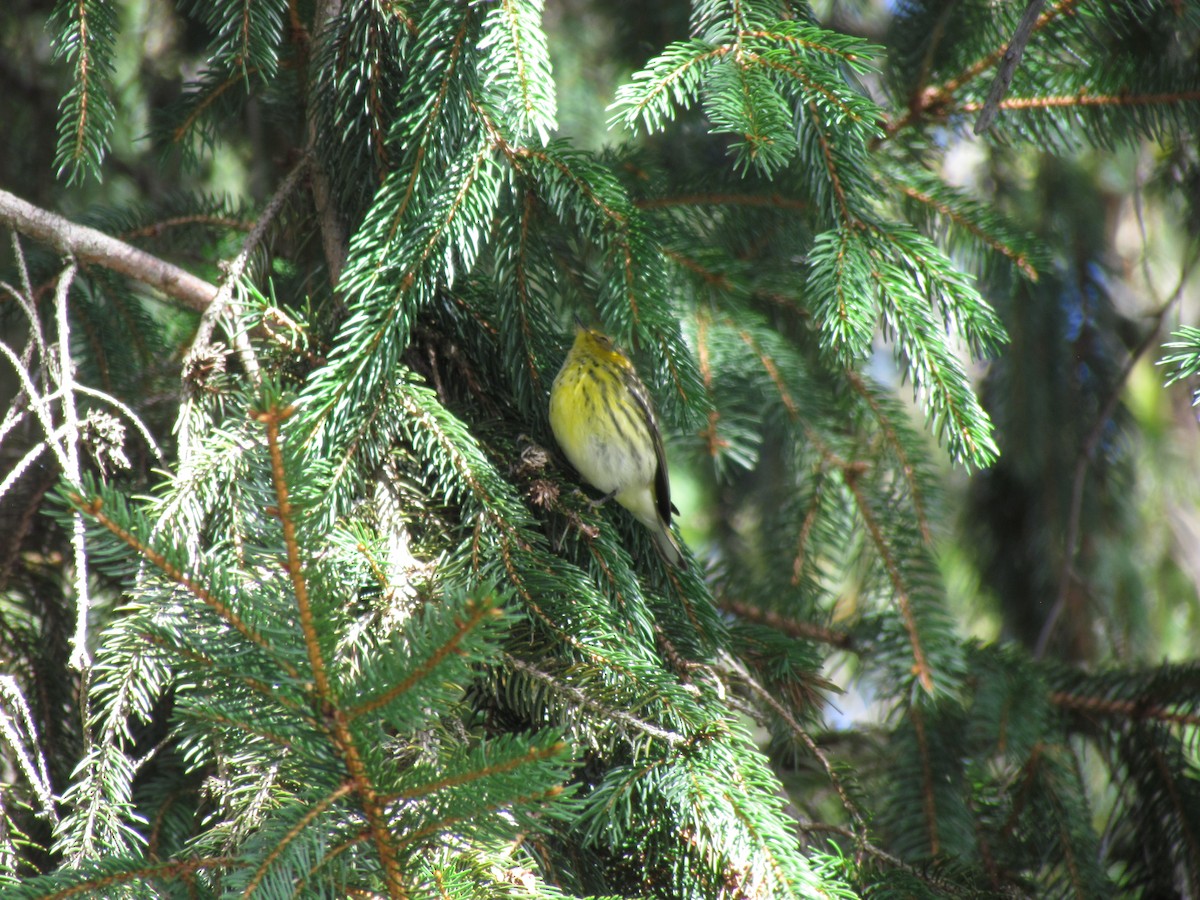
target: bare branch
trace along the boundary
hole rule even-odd
[[[241,316],[241,303],[234,300],[233,293],[239,289],[239,282],[255,249],[261,242],[271,224],[293,191],[309,165],[309,156],[304,156],[295,165],[274,194],[248,234],[238,255],[225,266],[225,276],[215,297],[204,313],[188,356],[192,359],[210,352],[211,337],[217,321],[228,309],[233,311],[235,320]],[[259,365],[244,331],[234,330],[231,336],[246,372],[256,384],[259,380]]]
[[[1025,49],[1038,21],[1045,0],[1030,0],[1006,51],[987,98],[973,129],[974,134],[979,135],[989,130],[996,117],[1000,103],[1007,92]]]
[[[346,229],[336,205],[331,180],[315,157],[311,170],[312,195],[317,211],[321,241],[332,286],[336,288],[345,265],[348,248]],[[314,42],[319,44],[329,41],[331,32],[327,24],[337,17],[341,10],[341,0],[321,0],[316,5],[313,28]],[[314,105],[310,104],[307,113],[307,153],[313,154],[319,134],[319,130]]]
[[[95,229],[77,224],[26,202],[6,191],[0,189],[0,221],[17,231],[69,253],[82,263],[93,263],[120,273],[157,289],[188,308],[203,312],[217,294],[217,288],[187,271]]]

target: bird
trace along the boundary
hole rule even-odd
[[[605,495],[595,505],[614,499],[650,531],[654,544],[666,561],[682,570],[688,568],[684,554],[670,529],[672,513],[679,514],[670,499],[669,473],[660,430],[648,392],[629,359],[605,333],[585,326],[577,317],[574,342],[551,387],[549,407],[550,426],[557,442],[571,464],[586,481]]]

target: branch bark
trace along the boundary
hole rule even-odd
[[[978,136],[989,130],[996,117],[1000,104],[1009,88],[1026,46],[1036,27],[1045,0],[1030,0],[1004,56],[986,101],[974,126],[973,133]]]
[[[95,229],[77,224],[33,205],[4,190],[0,190],[0,221],[20,233],[50,245],[73,256],[79,262],[100,265],[155,288],[182,305],[199,312],[204,312],[217,294],[217,287],[187,271]]]
[[[336,290],[345,265],[348,248],[346,230],[333,195],[333,186],[315,151],[319,128],[311,97],[306,100],[307,152],[313,160],[310,170],[313,198],[318,216],[320,237],[329,272],[331,286]],[[341,12],[341,0],[321,0],[316,6],[313,26],[314,44],[320,46],[331,39],[327,24]]]

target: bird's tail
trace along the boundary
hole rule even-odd
[[[659,520],[656,527],[650,529],[655,544],[658,550],[667,562],[682,570],[687,570],[687,561],[679,544],[667,525]]]

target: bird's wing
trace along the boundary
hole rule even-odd
[[[637,402],[653,441],[656,461],[656,466],[654,486],[656,507],[659,515],[665,525],[670,525],[672,511],[676,509],[671,502],[668,467],[660,429],[647,390],[634,373],[631,378],[627,378],[627,387]]]

